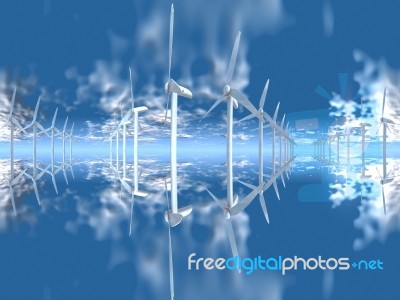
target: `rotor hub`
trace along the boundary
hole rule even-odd
[[[260,114],[263,114],[264,113],[263,108],[259,108],[259,110],[258,110]]]
[[[166,94],[170,93],[169,92],[169,81],[167,81],[164,88]]]
[[[231,89],[230,85],[225,85],[223,91],[224,96],[226,96],[226,97],[230,95]]]
[[[231,218],[231,213],[229,209],[227,208],[225,208],[224,211],[225,220],[226,218],[227,220]]]

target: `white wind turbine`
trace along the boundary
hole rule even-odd
[[[59,130],[55,127],[56,117],[57,119],[58,108],[56,108],[52,121],[51,126],[47,129],[44,131],[48,134],[49,130],[51,133],[51,160],[52,172],[54,172],[55,158],[55,137],[60,133]]]
[[[69,135],[70,143],[69,156],[71,168],[72,171],[72,147],[74,136],[73,138],[74,123],[73,123],[71,128],[70,131]]]
[[[11,179],[11,183],[14,179],[14,126],[17,126],[20,130],[26,134],[25,130],[18,121],[18,120],[14,118],[13,113],[15,101],[16,93],[16,88],[15,86],[13,93],[10,110],[9,116],[5,123],[4,123],[0,129],[9,124],[10,126],[10,165]]]
[[[25,130],[31,128],[32,126],[33,130],[33,175],[26,173],[24,174],[32,181],[37,201],[40,206],[41,204],[37,186],[36,181],[38,181],[43,175],[48,170],[49,166],[41,172],[42,173],[37,174],[37,135],[41,133],[45,133],[49,136],[44,128],[41,124],[36,121],[39,107],[40,103],[40,98],[39,96],[35,109],[32,122],[24,128]],[[37,129],[41,129],[41,132],[37,133]]]
[[[65,165],[65,153],[66,153],[65,149],[65,145],[67,136],[67,132],[66,132],[68,120],[68,115],[67,117],[64,124],[63,131],[61,132],[60,133],[58,129],[56,129],[61,136],[62,138],[62,164]]]
[[[168,108],[169,97],[171,97],[171,144],[170,149],[171,171],[171,211],[166,212],[165,217],[166,221],[168,221],[170,226],[174,227],[180,223],[182,219],[190,214],[192,210],[192,206],[187,206],[178,210],[177,188],[177,114],[178,106],[177,108],[178,96],[180,96],[191,99],[192,95],[191,91],[177,84],[171,77],[172,52],[173,46],[174,15],[174,7],[172,3],[171,7],[169,39],[169,57],[168,80],[165,86],[165,91],[168,95],[167,110]]]
[[[171,96],[171,125],[170,123],[171,133],[170,157],[171,163],[171,208],[168,204],[168,210],[165,214],[165,219],[169,226],[169,227],[173,227],[179,224],[182,220],[182,219],[190,214],[192,210],[192,206],[187,206],[178,210],[177,188],[177,131],[177,114],[178,106],[177,108],[178,96],[180,96],[191,99],[192,95],[191,91],[177,84],[171,77],[172,54],[173,46],[174,16],[174,8],[173,4],[171,5],[169,35],[169,53],[168,76],[168,80],[165,86],[165,91],[168,96],[165,120],[166,120],[168,109],[169,99]],[[172,246],[170,228],[169,229],[169,258],[170,280],[170,285],[171,299],[174,299],[174,283],[173,274],[172,251]]]
[[[362,169],[361,178],[367,178],[371,177],[370,175],[366,175],[366,171],[365,160],[366,142],[366,137],[367,127],[373,126],[369,123],[368,123],[361,121],[360,123],[362,139]],[[363,112],[363,101],[361,98],[361,115]]]
[[[149,109],[145,106],[135,107],[134,103],[133,90],[132,75],[132,71],[129,67],[130,75],[131,99],[132,104],[132,108],[131,113],[133,112],[134,125],[133,146],[134,168],[134,174],[133,189],[131,192],[131,213],[130,228],[129,235],[133,234],[132,233],[132,221],[133,215],[134,197],[136,196],[143,197],[147,197],[149,193],[139,190],[139,180],[140,174],[139,176],[138,147],[138,142],[139,120],[139,113],[147,111]]]
[[[265,120],[263,108],[265,103],[266,98],[269,85],[269,78],[265,85],[259,104],[259,108],[256,114],[252,114],[238,121],[238,123],[247,120],[257,117],[259,121],[259,157],[258,162],[259,166],[259,185],[262,185],[264,182],[264,173],[263,150],[264,146],[263,139],[264,135],[263,128],[264,130],[263,124]],[[261,207],[268,224],[269,222],[269,217],[264,197],[263,191],[261,190],[259,197]],[[243,182],[239,181],[241,183],[247,186],[252,189],[257,189],[257,187],[252,185],[247,184]]]
[[[226,80],[226,84],[223,89],[223,98],[217,101],[202,118],[203,119],[218,105],[225,100],[227,101],[227,135],[226,133],[227,142],[227,199],[229,207],[233,207],[234,203],[233,188],[233,179],[232,146],[233,124],[233,107],[237,108],[239,102],[254,115],[258,114],[257,110],[245,96],[239,91],[231,87],[231,85],[236,64],[237,58],[240,42],[241,32],[239,31],[236,37],[229,64],[227,76]]]
[[[24,128],[26,130],[32,127],[33,129],[33,164],[34,168],[33,177],[37,176],[36,175],[37,155],[37,135],[42,133],[46,133],[49,136],[46,131],[41,124],[36,121],[37,116],[40,103],[40,98],[39,96],[35,109],[32,122]],[[41,129],[41,132],[37,133],[37,129]]]
[[[276,131],[280,132],[282,131],[281,127],[277,124],[277,118],[280,105],[280,102],[278,102],[272,119],[268,113],[264,112],[264,117],[267,121],[269,123],[268,127],[272,127],[272,177],[276,172],[276,163],[275,165],[276,160],[276,156],[275,152],[276,152],[275,148],[276,140]],[[276,181],[274,181],[273,184],[274,190],[279,201],[280,199],[278,187]]]
[[[393,178],[388,179],[391,173],[391,172],[387,173],[387,130],[391,131],[390,130],[389,124],[395,124],[392,120],[384,117],[385,106],[386,102],[386,89],[385,87],[384,92],[382,110],[382,114],[380,120],[380,125],[378,129],[378,133],[381,127],[382,127],[383,131],[382,136],[383,140],[382,141],[382,147],[383,171],[382,175],[380,174],[378,168],[377,170],[379,174],[381,181],[380,181],[382,192],[382,197],[384,208],[384,212],[386,216],[386,205],[385,196],[384,185],[392,182]]]
[[[17,212],[15,203],[13,186],[14,186],[19,183],[20,180],[25,173],[27,171],[25,170],[19,174],[16,178],[8,178],[2,174],[0,172],[0,174],[6,182],[9,188],[10,196],[10,197],[12,204],[14,215],[15,216],[17,216]]]

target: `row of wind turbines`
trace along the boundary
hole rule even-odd
[[[367,179],[373,177],[367,174],[365,151],[366,153],[366,137],[369,129],[367,129],[373,125],[361,119],[357,124],[349,124],[339,125],[337,124],[331,128],[327,134],[322,135],[313,142],[314,148],[314,157],[316,160],[324,163],[340,165],[340,140],[345,137],[346,141],[346,147],[347,167],[350,168],[350,143],[352,132],[352,130],[359,130],[361,133],[361,172],[360,179]],[[376,169],[380,179],[382,201],[383,201],[384,214],[386,215],[386,200],[384,186],[387,184],[392,183],[394,179],[391,175],[391,171],[387,172],[387,145],[388,131],[392,132],[391,126],[397,125],[394,121],[386,117],[385,116],[385,110],[387,91],[385,87],[383,94],[383,100],[381,116],[379,119],[379,127],[376,133],[378,134],[382,128],[382,175],[377,167]],[[336,140],[336,161],[332,158],[331,151],[333,144]],[[327,145],[328,149],[328,156],[327,158],[325,149]],[[363,102],[361,99],[361,113],[363,110]],[[346,117],[347,121],[350,117]]]
[[[66,119],[61,132],[55,125],[58,111],[58,107],[54,114],[51,125],[46,129],[37,120],[41,98],[38,99],[33,115],[32,121],[24,128],[14,115],[14,110],[17,87],[13,90],[9,115],[5,123],[0,128],[0,132],[5,126],[10,126],[10,175],[8,176],[1,174],[9,189],[14,215],[17,216],[17,210],[14,197],[14,187],[19,184],[24,176],[32,181],[33,186],[38,204],[41,205],[37,182],[45,173],[51,176],[53,185],[56,192],[58,195],[58,190],[55,177],[62,169],[67,186],[68,182],[66,171],[69,168],[73,177],[74,177],[72,166],[73,162],[72,158],[73,152],[73,142],[74,138],[73,134],[74,126],[74,122],[68,133],[67,129],[68,117]],[[16,176],[15,167],[15,139],[16,129],[27,135],[27,129],[32,130],[32,139],[33,143],[32,154],[32,172],[31,174],[25,169]],[[38,139],[41,135],[45,135],[51,139],[51,164],[44,168],[39,165],[37,159],[37,147]],[[62,162],[60,166],[56,168],[55,155],[55,139],[59,135],[62,139]],[[69,140],[69,163],[66,157],[66,144]]]
[[[266,83],[257,109],[252,103],[242,92],[234,88],[232,84],[240,43],[241,33],[239,32],[236,37],[229,63],[226,80],[221,99],[216,102],[202,118],[207,117],[222,101],[226,101],[227,105],[226,163],[227,167],[227,191],[226,204],[222,204],[216,196],[204,186],[204,188],[223,211],[226,221],[227,234],[233,257],[238,255],[237,247],[231,218],[240,213],[258,196],[263,213],[268,223],[270,221],[265,200],[264,192],[273,187],[279,200],[278,179],[285,186],[285,174],[288,180],[290,171],[295,156],[294,149],[296,144],[289,126],[289,122],[285,123],[285,115],[278,123],[279,102],[272,117],[263,110],[269,86],[269,79]],[[140,175],[138,157],[138,133],[140,129],[139,114],[149,110],[146,106],[135,107],[132,89],[132,74],[130,68],[131,97],[132,107],[123,116],[122,109],[120,121],[114,120],[114,126],[107,138],[110,144],[109,157],[110,166],[115,174],[115,178],[119,180],[122,188],[132,195],[131,204],[131,218],[129,234],[132,234],[132,220],[134,200],[134,196],[145,197],[149,194],[139,190],[139,181]],[[172,300],[175,294],[174,287],[173,254],[171,228],[180,224],[192,212],[193,206],[180,207],[178,201],[177,154],[178,98],[192,99],[193,95],[189,89],[178,84],[171,75],[171,69],[173,53],[174,17],[174,6],[172,3],[170,14],[168,67],[168,79],[165,85],[164,89],[168,97],[165,119],[166,122],[169,104],[171,101],[170,140],[170,190],[165,179],[165,187],[167,206],[164,216],[168,226],[168,233],[170,294]],[[259,140],[258,183],[255,185],[236,180],[251,189],[248,195],[239,201],[239,197],[233,193],[234,180],[233,171],[233,111],[242,105],[250,112],[250,115],[238,121],[240,123],[256,117],[259,121]],[[264,128],[271,128],[272,159],[271,174],[264,174]],[[133,179],[127,173],[126,139],[129,135],[133,137]],[[121,166],[119,143],[122,138],[122,164]],[[134,134],[129,130],[133,124]]]

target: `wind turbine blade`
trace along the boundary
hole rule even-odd
[[[42,132],[47,133],[43,126],[40,124],[36,122],[35,125],[36,126],[37,126]]]
[[[260,100],[259,108],[261,108],[261,110],[264,106],[268,90],[269,84],[269,78],[266,83],[261,97]]]
[[[382,193],[382,197],[384,209],[384,213],[386,216],[386,206],[385,195],[384,186],[382,183],[381,187]]]
[[[132,232],[133,216],[134,199],[134,193],[132,193],[131,196],[131,210],[130,221],[129,236],[131,236]],[[170,227],[169,224],[168,227]]]
[[[20,130],[26,134],[26,131],[25,130],[18,121],[18,120],[13,117],[11,118],[11,122],[13,122]]]
[[[13,118],[12,117],[14,107],[16,94],[16,89],[18,88],[14,87],[14,89],[11,103],[10,110],[9,119]]]
[[[132,193],[132,189],[131,188],[127,183],[125,180],[121,179],[120,180],[120,181],[122,185],[125,189],[127,192]]]
[[[63,170],[63,174],[67,185],[69,185],[67,176],[65,168]]]
[[[52,123],[52,127],[56,126],[55,125],[55,123],[58,111],[58,107],[57,107],[53,116]]]
[[[33,182],[33,185],[37,201],[39,206],[41,206],[41,204],[39,194],[37,187],[37,185],[35,181],[36,180],[31,181]]]
[[[376,134],[378,134],[382,126],[382,121],[379,126],[377,132],[376,130]]]
[[[58,190],[55,179],[55,177],[52,173],[52,182],[56,193],[58,196]]]
[[[348,74],[346,73],[339,73],[338,75],[339,79],[340,91],[342,99],[345,99],[346,95],[346,89],[348,77]]]
[[[269,217],[265,201],[263,193],[261,193],[260,196],[260,204],[265,217],[268,224],[270,223]]]
[[[11,185],[9,187],[10,192],[10,196],[12,204],[14,214],[15,218],[17,216],[17,212],[14,198],[13,189]]]
[[[235,89],[231,89],[231,96],[239,102],[244,106],[253,114],[257,116],[258,115],[258,111],[254,106],[247,98],[244,94],[239,91]]]
[[[279,200],[280,200],[279,191],[275,180],[273,183],[273,186],[277,197],[278,199]]]
[[[167,102],[165,114],[164,122],[165,124],[167,120],[167,116],[169,107],[170,97],[170,93],[168,93],[167,100]]]
[[[243,118],[236,122],[234,123],[240,123],[251,119],[257,116],[254,115],[252,114],[249,115]]]
[[[276,109],[273,116],[273,120],[276,124],[276,121],[280,105],[280,102],[278,102]]]
[[[164,180],[165,189],[167,204],[168,226],[169,246],[169,268],[170,286],[171,300],[175,299],[174,298],[174,283],[173,264],[172,248],[171,233],[171,227],[169,215],[170,213],[169,199],[167,189],[167,183],[165,178]]]
[[[247,187],[251,189],[256,189],[257,187],[253,185],[246,183],[240,180],[235,180],[238,182]]]
[[[385,86],[384,93],[383,101],[382,110],[382,114],[381,116],[383,119],[384,115],[385,106],[386,98],[386,88]]]
[[[16,178],[12,180],[11,184],[13,185],[17,184],[22,177],[26,172],[26,170],[25,170],[19,174]]]
[[[33,122],[37,121],[36,120],[39,107],[41,98],[40,99],[40,95],[39,97],[35,108],[33,119]]]
[[[231,56],[229,64],[226,82],[227,85],[230,85],[232,81],[234,71],[237,59],[238,50],[240,42],[241,32],[239,31],[236,37],[236,38]]]
[[[224,208],[217,197],[206,188],[205,189],[216,203],[217,205],[223,209],[224,209]]]
[[[133,89],[132,75],[132,71],[130,67],[129,67],[130,83],[130,90],[131,98],[132,106],[132,110],[135,106],[134,104]]]
[[[376,167],[377,172],[382,181],[383,181],[383,178],[380,172],[379,173],[379,169]]]
[[[71,163],[70,167],[70,171],[73,178],[74,179],[75,179],[72,165]]]
[[[173,40],[174,22],[174,8],[173,4],[171,4],[170,21],[169,40],[169,61],[168,76],[168,80],[170,80],[171,76],[172,55],[173,45]]]
[[[64,124],[63,131],[64,133],[66,130],[68,119],[68,115]]]
[[[175,299],[174,298],[174,280],[173,263],[173,258],[172,247],[171,232],[171,228],[169,224],[168,225],[169,244],[169,268],[170,286],[171,300]]]
[[[214,104],[207,112],[202,118],[201,121],[216,107],[222,102],[222,98],[221,100],[219,100],[216,102]]]
[[[282,183],[284,187],[285,189],[286,187],[286,186],[283,174],[281,174],[281,177]]]
[[[43,173],[47,173],[47,172],[50,167],[50,165],[48,166],[44,169],[43,168],[40,174],[39,172],[39,176],[38,174],[37,179],[39,179],[45,174]]]
[[[322,86],[318,85],[315,90],[315,93],[324,98],[328,100],[331,100],[332,96],[330,93],[325,90]]]
[[[226,222],[226,228],[230,245],[233,257],[238,257],[238,251],[236,242],[233,230],[232,223],[230,219],[227,219]]]
[[[285,120],[286,115],[285,113],[281,121],[281,125],[280,126],[282,130],[283,128],[283,127]]]
[[[72,136],[74,128],[74,122],[73,122],[70,132],[71,137]]]

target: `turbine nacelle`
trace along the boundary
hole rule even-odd
[[[385,123],[393,124],[395,123],[391,120],[387,118],[381,117],[380,120],[380,122]]]
[[[179,85],[172,79],[170,79],[165,85],[165,90],[166,94],[174,93],[180,96],[187,98],[192,99],[193,96],[190,90]]]
[[[164,218],[167,223],[172,227],[174,227],[181,223],[181,221],[191,213],[193,208],[190,204],[189,206],[178,209],[177,213],[173,213],[171,210],[167,210],[164,214]]]

